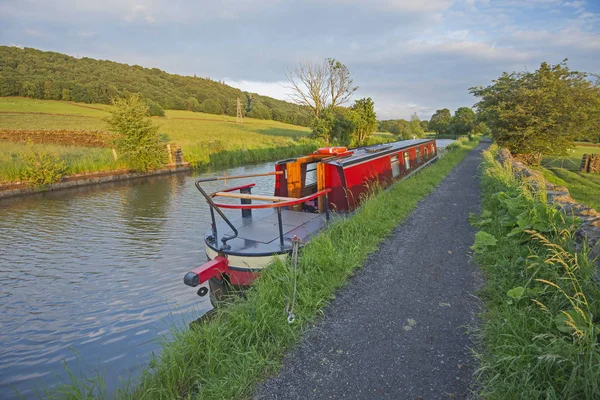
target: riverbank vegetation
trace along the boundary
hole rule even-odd
[[[598,342],[600,305],[600,288],[593,279],[597,268],[588,258],[586,248],[578,252],[575,240],[575,231],[579,222],[565,215],[547,204],[544,184],[524,177],[516,179],[510,166],[503,166],[494,159],[498,147],[494,146],[484,153],[482,186],[484,197],[482,214],[478,217],[473,216],[473,224],[482,230],[475,235],[474,249],[477,261],[487,279],[480,295],[486,307],[479,333],[481,344],[477,374],[481,397],[492,399],[526,399],[535,398],[590,399],[600,397],[600,347]]]
[[[109,115],[108,106],[97,104],[91,105],[58,101],[12,98],[0,98],[0,181],[8,182],[22,179],[23,163],[22,153],[26,149],[25,144],[29,138],[50,153],[66,161],[66,174],[111,170],[125,167],[121,160],[114,161],[108,140],[104,145],[98,141],[109,129],[106,119]],[[182,148],[186,160],[196,167],[237,165],[250,162],[269,161],[310,152],[321,144],[308,138],[309,129],[278,122],[245,118],[242,124],[236,124],[234,117],[168,110],[165,117],[152,117],[152,122],[159,127],[158,133],[170,142],[174,142]],[[108,148],[87,147],[92,144]]]
[[[398,224],[412,212],[419,201],[432,191],[456,165],[476,146],[477,142],[462,141],[435,163],[388,190],[368,199],[353,216],[336,219],[329,228],[314,238],[301,250],[297,278],[297,301],[294,310],[296,321],[289,325],[284,309],[292,288],[291,266],[277,261],[264,272],[242,298],[234,298],[218,310],[211,319],[193,326],[189,329],[175,331],[173,340],[165,344],[161,353],[150,363],[150,367],[142,376],[135,392],[129,393],[126,389],[116,394],[120,398],[153,399],[191,398],[210,399],[238,399],[250,397],[257,383],[276,371],[286,350],[298,340],[303,332],[322,314],[325,307],[356,269],[361,267],[369,253],[373,252]],[[58,389],[62,396],[67,393],[73,398],[82,398],[91,391],[83,382],[76,382],[71,386]]]

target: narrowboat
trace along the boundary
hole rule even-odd
[[[414,139],[352,149],[341,147],[322,148],[311,154],[301,157],[283,160],[275,163],[275,171],[263,174],[206,178],[197,180],[195,185],[205,199],[210,209],[212,224],[205,236],[206,255],[209,261],[187,273],[184,278],[184,284],[195,287],[208,281],[212,291],[218,291],[225,282],[234,286],[248,286],[275,257],[285,258],[292,250],[292,239],[305,243],[314,235],[327,226],[331,212],[349,213],[355,210],[374,183],[385,188],[430,164],[437,158],[436,140]],[[208,194],[202,187],[204,182],[261,176],[272,175],[275,179],[273,196],[251,194],[254,184],[232,187]],[[238,218],[229,218],[223,213],[223,209],[233,209],[242,211]],[[202,296],[209,291],[203,286],[197,293]]]

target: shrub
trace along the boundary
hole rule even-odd
[[[118,135],[115,141],[115,145],[120,156],[125,162],[129,168],[140,171],[144,171],[161,166],[166,158],[166,151],[158,132],[158,128],[147,115],[147,107],[138,95],[134,95],[127,98],[114,100],[111,115],[107,120],[113,131]]]
[[[28,151],[21,155],[26,165],[22,173],[22,179],[28,181],[31,186],[40,187],[59,181],[66,171],[66,166],[65,161],[45,151],[37,149],[32,142],[28,142]]]

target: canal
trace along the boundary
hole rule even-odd
[[[207,172],[200,175],[180,174],[57,191],[0,201],[0,399],[38,398],[36,393],[68,380],[65,364],[75,376],[91,378],[98,375],[104,378],[109,393],[118,386],[120,378],[133,380],[148,363],[152,355],[160,352],[160,338],[168,338],[173,327],[184,327],[212,308],[208,297],[197,297],[197,289],[185,286],[182,281],[185,273],[206,260],[202,238],[210,223],[210,212],[193,182],[200,176],[261,173],[273,170],[273,163]],[[258,184],[254,193],[272,195],[274,177],[261,177],[228,182],[228,186],[254,182]],[[206,184],[208,192],[223,188],[223,182]]]

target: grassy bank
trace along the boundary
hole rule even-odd
[[[574,231],[578,223],[547,205],[543,185],[517,180],[509,167],[503,167],[493,159],[496,151],[494,146],[484,156],[482,185],[484,194],[483,214],[472,222],[482,230],[477,233],[474,247],[477,261],[487,278],[481,297],[487,306],[480,332],[482,348],[478,378],[483,399],[585,399],[600,398],[600,348],[598,344],[600,305],[600,290],[593,278],[596,269],[585,253],[575,251]]]
[[[166,117],[153,117],[154,122],[159,126],[159,131],[168,141],[177,143],[182,148],[185,160],[191,162],[194,167],[202,168],[208,165],[224,165],[225,160],[235,160],[236,164],[251,162],[268,161],[304,153],[308,148],[313,150],[318,145],[308,139],[309,129],[276,121],[245,118],[243,124],[236,124],[234,117],[185,111],[166,110]],[[108,131],[108,126],[104,119],[109,115],[106,105],[96,105],[80,104],[68,102],[9,97],[0,99],[0,129],[24,130],[47,129],[63,129],[93,131]],[[112,169],[114,163],[103,156],[87,155],[69,146],[52,146],[51,151],[59,157],[64,154],[74,155],[81,153],[80,171],[90,172],[99,166],[100,170]],[[7,147],[9,142],[1,142],[2,147],[6,147],[0,159],[0,164],[5,164],[7,160],[19,160],[19,153]],[[18,166],[0,165],[0,180],[6,180],[10,177],[14,177],[14,173],[7,174],[2,171],[15,170]]]
[[[549,169],[541,167],[536,169],[542,173],[549,182],[562,186],[567,187],[572,197],[579,202],[587,205],[600,211],[600,174],[584,173],[577,171],[570,171],[566,169],[556,168]]]
[[[289,325],[283,311],[293,283],[289,265],[277,263],[267,270],[246,293],[245,299],[237,299],[219,310],[213,319],[190,329],[175,332],[173,341],[165,344],[161,354],[152,361],[150,367],[143,376],[135,393],[117,393],[121,397],[144,399],[201,398],[206,399],[239,399],[251,396],[257,382],[276,371],[286,350],[296,343],[303,331],[320,316],[337,289],[343,286],[356,269],[362,266],[368,254],[376,250],[381,242],[416,207],[417,203],[434,189],[450,171],[478,143],[466,142],[447,152],[442,159],[409,179],[398,184],[391,189],[368,200],[354,216],[337,220],[331,227],[313,239],[301,252],[298,276],[298,295],[295,311],[296,323]],[[61,394],[70,393],[73,398],[85,397],[85,388],[70,386]]]
[[[74,174],[86,172],[103,171],[119,169],[126,167],[123,163],[114,161],[111,149],[74,146],[65,146],[48,144],[46,145],[36,145],[35,148],[52,154],[65,161],[67,170],[66,174]],[[27,145],[22,143],[4,142],[0,141],[0,182],[8,182],[19,181],[23,176],[26,164],[21,155],[30,151]]]

